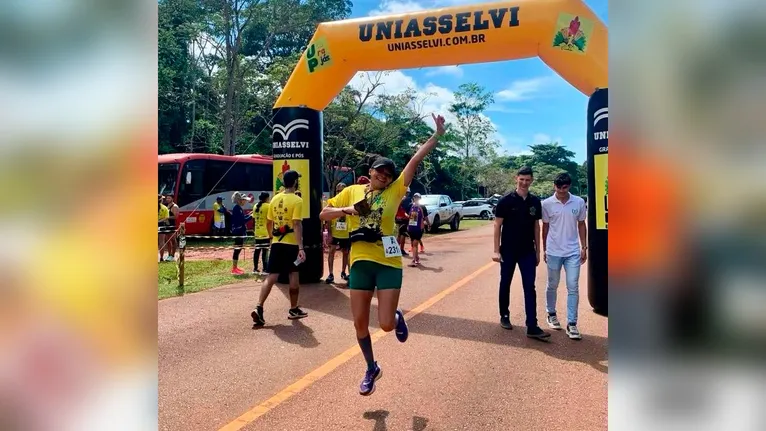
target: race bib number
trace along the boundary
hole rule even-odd
[[[335,229],[338,231],[346,231],[347,229],[347,227],[346,222],[342,222],[338,221],[335,225]]]
[[[409,223],[409,226],[418,226],[418,220],[416,219],[411,219]]]
[[[383,245],[386,258],[393,257],[402,257],[402,252],[396,237],[392,236],[387,236],[382,238]]]

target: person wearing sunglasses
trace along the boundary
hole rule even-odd
[[[377,287],[379,323],[382,329],[387,332],[394,331],[398,340],[404,343],[408,337],[408,330],[402,310],[398,306],[403,277],[402,268],[402,251],[397,238],[398,232],[395,220],[397,211],[404,196],[415,175],[418,166],[435,147],[439,138],[445,131],[444,117],[432,115],[436,131],[416,152],[397,177],[394,161],[380,156],[372,162],[369,172],[370,184],[349,186],[329,201],[320,214],[320,220],[329,221],[345,217],[347,221],[351,244],[350,257],[349,286],[352,312],[357,339],[367,365],[365,375],[360,385],[360,395],[371,395],[375,389],[375,382],[383,374],[374,358],[369,330],[370,306]]]

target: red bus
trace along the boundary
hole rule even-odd
[[[246,204],[244,210],[249,213],[261,192],[273,193],[273,166],[271,157],[255,154],[231,156],[193,153],[159,154],[158,161],[159,194],[172,195],[180,210],[177,223],[186,221],[186,233],[190,235],[207,235],[212,232],[213,218],[212,208],[218,196],[222,197],[226,207],[232,209],[231,196],[237,190],[253,198],[253,202]],[[353,170],[344,167],[336,170],[336,178],[345,183],[354,185],[355,177]],[[323,194],[328,195],[328,184],[323,180]],[[248,229],[252,231],[252,220],[248,224]],[[226,227],[231,226],[227,218]]]

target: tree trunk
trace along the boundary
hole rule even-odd
[[[224,134],[224,155],[235,155],[234,133],[233,126],[233,121],[234,97],[236,82],[234,78],[235,72],[235,61],[232,57],[232,61],[227,74],[227,92],[225,100],[223,120]]]

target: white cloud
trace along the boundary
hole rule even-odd
[[[372,82],[376,82],[379,75],[381,84],[374,94],[383,95],[383,94],[392,95],[400,94],[411,88],[417,92],[422,100],[421,113],[426,116],[426,124],[433,125],[429,115],[433,113],[442,115],[448,123],[455,122],[457,118],[449,110],[450,105],[455,101],[454,91],[428,82],[425,86],[419,85],[413,78],[398,70],[385,72],[361,72],[356,74],[348,84],[353,88],[362,92],[370,88]],[[497,132],[492,136],[501,144],[501,148],[507,145],[507,139],[499,133],[497,124],[487,117]],[[374,102],[374,96],[369,102]]]
[[[502,147],[501,153],[514,156],[527,155],[533,154],[530,148],[533,145],[545,144],[555,142],[557,142],[563,146],[563,139],[560,137],[552,137],[551,135],[543,133],[536,133],[531,138],[515,136],[507,138],[507,144]]]
[[[410,12],[418,11],[426,9],[420,2],[412,1],[386,0],[382,0],[378,8],[372,10],[367,14],[370,16],[375,16],[399,14]]]
[[[550,83],[554,82],[553,78],[549,76],[543,76],[545,77],[540,77],[522,80],[517,80],[511,83],[509,87],[497,93],[496,98],[502,101],[510,101],[512,102],[528,100],[542,92]]]
[[[531,150],[529,149],[525,149],[527,150],[516,151],[518,152],[512,152],[511,155],[514,156],[531,155],[533,154]]]
[[[500,151],[508,145],[508,139],[499,132],[496,127],[496,132],[493,134],[492,139],[499,143],[498,147],[498,151]]]
[[[457,77],[461,77],[464,75],[464,71],[456,65],[452,65],[450,66],[443,66],[431,69],[425,75],[428,76],[447,75]]]
[[[558,144],[563,145],[563,139],[560,137],[552,138],[550,135],[542,133],[538,133],[533,136],[532,145],[545,144],[554,142],[558,142]]]
[[[374,95],[394,95],[403,93],[409,89],[415,90],[419,95],[422,102],[422,115],[428,115],[434,113],[443,115],[448,122],[455,120],[454,116],[448,112],[450,104],[454,101],[454,95],[452,91],[446,88],[429,83],[424,86],[420,86],[411,76],[407,75],[400,71],[377,72],[361,72],[356,74],[348,84],[353,88],[363,92],[370,88],[373,82],[377,82],[378,76],[382,85],[376,89]]]

